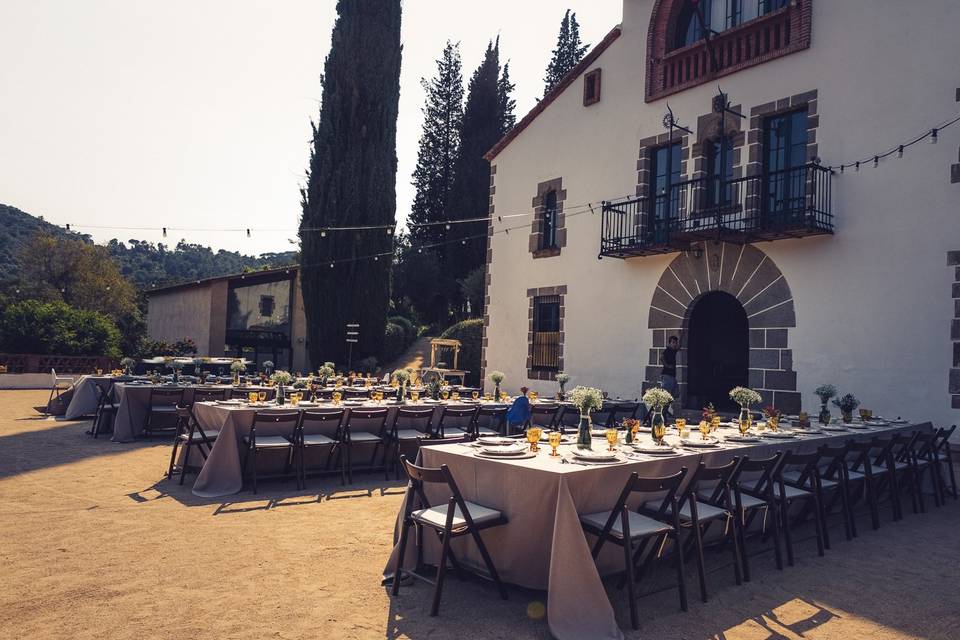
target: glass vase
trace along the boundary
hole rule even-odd
[[[277,395],[276,393],[277,405],[281,406],[285,404],[285,389],[284,385],[280,384],[277,388]]]
[[[745,433],[749,429],[752,424],[752,420],[749,408],[745,406],[742,406],[740,411],[739,420],[740,424],[742,425],[740,429],[741,433]]]
[[[651,434],[654,440],[657,445],[663,445],[666,432],[666,423],[663,414],[663,407],[656,407],[651,410],[650,422],[651,428]]]
[[[405,392],[406,388],[405,385],[398,385],[396,395],[396,399],[398,403],[403,403],[406,393]]]
[[[823,400],[819,417],[819,421],[821,425],[826,425],[830,423],[831,417],[830,411],[827,407],[827,402]]]
[[[591,435],[592,419],[591,419],[589,410],[585,412],[581,412],[578,432],[577,445],[578,449],[591,449],[592,440]]]

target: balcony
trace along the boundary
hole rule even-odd
[[[624,258],[668,253],[687,250],[693,242],[712,240],[742,244],[751,242],[829,234],[833,234],[833,218],[831,210],[831,170],[816,164],[808,164],[790,169],[723,181],[712,178],[699,178],[673,184],[669,191],[652,198],[643,197],[603,203],[600,257]]]

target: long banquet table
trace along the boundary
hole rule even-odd
[[[735,456],[768,457],[778,451],[806,452],[851,439],[867,439],[915,429],[915,425],[901,424],[885,427],[799,436],[793,440],[771,439],[752,444],[724,442],[719,449],[682,449],[680,456],[660,457],[631,453],[619,464],[587,465],[570,462],[571,445],[561,445],[557,459],[549,456],[550,448],[542,443],[536,458],[506,460],[477,457],[471,445],[453,444],[421,447],[419,461],[425,467],[448,465],[465,499],[502,512],[509,523],[481,532],[502,581],[523,587],[547,591],[547,616],[551,633],[560,640],[623,639],[600,577],[623,570],[622,551],[607,544],[595,562],[577,515],[610,510],[630,474],[637,471],[642,476],[664,476],[685,467],[691,470],[702,460],[712,467],[726,463]],[[453,549],[462,565],[484,567],[470,536],[453,540]],[[436,564],[441,550],[433,536],[424,536],[423,561]],[[426,492],[432,506],[445,503],[450,494],[442,487],[427,485]],[[404,565],[411,569],[417,557],[415,536],[410,536]],[[395,536],[395,546],[383,574],[392,577],[399,546]],[[594,439],[594,450],[608,447],[605,440]],[[722,429],[718,432],[722,441],[726,432],[731,435],[737,431]],[[649,435],[640,434],[641,442],[652,444]],[[677,445],[677,436],[668,436],[668,441]],[[397,521],[397,533],[403,512],[402,506]],[[701,438],[695,429],[691,438]]]
[[[230,405],[213,402],[194,403],[194,414],[202,428],[219,431],[219,435],[194,484],[193,494],[203,497],[218,497],[238,493],[243,487],[242,471],[243,437],[248,434],[256,413],[260,411],[265,413],[310,410],[324,410],[334,408],[331,403],[320,403],[313,406],[299,408],[291,405],[263,407],[253,407],[245,404]],[[344,402],[342,407],[345,411],[344,424],[349,419],[351,408],[388,408],[387,427],[391,425],[399,407],[412,408],[434,407],[433,425],[439,420],[445,406],[466,406],[470,401],[456,401],[398,405],[391,403],[360,402],[354,403]],[[483,402],[484,407],[505,407],[501,403]],[[459,421],[449,426],[466,426]],[[360,458],[355,457],[355,461],[359,462]],[[258,426],[258,434],[262,433]]]

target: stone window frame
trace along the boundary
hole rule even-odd
[[[558,177],[539,183],[537,187],[537,194],[532,200],[534,213],[529,240],[529,250],[534,259],[559,256],[562,248],[566,246],[567,240],[567,231],[565,227],[565,216],[563,210],[563,203],[567,197],[567,193],[562,184],[562,177]],[[550,247],[542,247],[543,227],[546,195],[551,192],[556,192],[555,231],[555,245]]]
[[[489,312],[491,299],[490,292],[491,278],[490,267],[492,263],[492,244],[494,233],[494,226],[493,222],[495,210],[494,200],[495,190],[495,180],[497,172],[497,167],[494,163],[490,165],[490,177],[488,207],[487,246],[485,262],[484,299],[481,350],[480,385],[483,386],[486,378],[487,360],[486,354],[488,345],[490,320]]]
[[[599,102],[601,98],[602,76],[602,72],[601,68],[596,68],[584,74],[583,89],[583,106],[590,106]],[[593,94],[590,96],[590,88],[593,87]]]
[[[560,285],[551,287],[527,288],[528,306],[528,347],[526,363],[527,378],[531,380],[553,381],[557,372],[564,370],[565,317],[565,299],[567,292],[567,285]],[[532,365],[533,357],[534,327],[534,307],[536,299],[543,296],[556,296],[560,298],[559,315],[559,346],[558,367],[556,371],[544,369],[534,369]]]

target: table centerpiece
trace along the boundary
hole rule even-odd
[[[666,433],[666,424],[663,415],[664,408],[675,400],[673,396],[665,389],[661,387],[651,387],[642,395],[642,400],[651,414],[651,434],[658,445],[662,445],[664,437]]]
[[[741,407],[739,419],[741,427],[740,430],[742,434],[749,430],[749,426],[752,422],[750,411],[750,406],[761,402],[762,398],[759,393],[754,390],[747,387],[737,386],[732,389],[729,393],[729,397]],[[746,425],[746,430],[743,426]]]
[[[590,416],[590,411],[602,409],[603,403],[603,392],[599,389],[582,386],[577,386],[570,392],[569,400],[580,410],[580,420],[578,428],[578,434],[577,445],[579,449],[591,449],[591,432],[592,420]]]
[[[853,412],[860,405],[860,401],[852,394],[848,393],[844,395],[833,399],[833,404],[841,410],[843,422],[848,424],[853,421]]]
[[[835,386],[831,384],[823,384],[815,389],[814,393],[820,398],[821,404],[821,410],[818,417],[820,424],[824,425],[829,424],[831,418],[828,406],[830,399],[836,396],[838,392]]]

